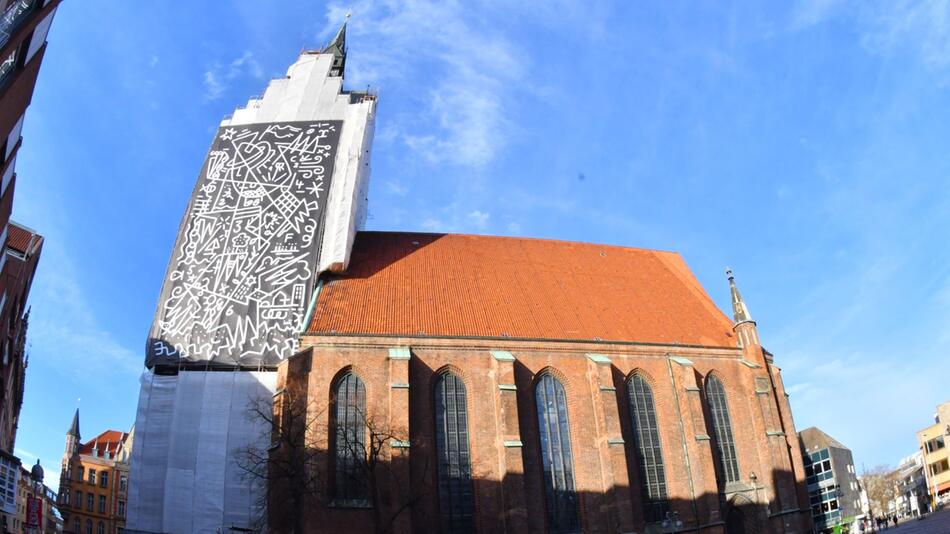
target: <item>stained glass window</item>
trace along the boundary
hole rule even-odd
[[[535,389],[543,470],[549,532],[556,533],[579,532],[580,528],[573,472],[572,454],[568,420],[566,395],[562,384],[552,374],[545,374],[539,380]]]
[[[645,517],[648,522],[662,521],[668,508],[668,498],[663,457],[659,434],[655,404],[652,389],[649,384],[642,376],[635,374],[628,381],[627,386],[632,426],[635,434],[637,461],[640,474],[640,481]]]
[[[706,381],[706,395],[712,417],[712,421],[716,436],[715,444],[718,451],[720,467],[726,483],[739,482],[740,478],[734,439],[725,390],[720,380],[715,375],[710,375]]]
[[[439,496],[440,513],[443,532],[461,533],[474,532],[474,501],[469,444],[466,390],[463,381],[453,373],[444,373],[438,379],[435,390],[435,407],[436,445],[438,458]]]
[[[333,410],[335,431],[334,438],[334,478],[333,495],[335,499],[342,501],[365,501],[367,497],[364,471],[366,456],[365,444],[366,434],[365,411],[365,390],[362,382],[354,373],[347,373],[338,379],[336,384]]]

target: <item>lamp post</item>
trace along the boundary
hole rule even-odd
[[[38,458],[36,463],[31,470],[31,474],[33,494],[28,501],[27,512],[27,527],[29,532],[35,533],[39,533],[43,531],[43,520],[42,497],[44,493],[44,486],[43,482],[44,476],[44,471],[40,464],[40,460]]]

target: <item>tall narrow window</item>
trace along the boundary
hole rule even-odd
[[[438,379],[435,391],[435,402],[436,444],[438,459],[438,486],[442,532],[465,533],[474,531],[474,503],[467,416],[466,389],[461,379],[453,373],[444,373]]]
[[[664,465],[654,400],[652,390],[648,382],[640,375],[634,374],[628,381],[627,385],[632,425],[635,435],[638,464],[645,517],[648,522],[662,521],[668,508],[668,499]]]
[[[710,375],[706,381],[706,394],[712,418],[712,422],[715,433],[716,443],[720,467],[726,483],[739,482],[740,478],[734,439],[725,391],[721,381],[714,375]]]
[[[571,446],[568,422],[566,395],[562,384],[552,375],[544,374],[538,382],[535,389],[545,490],[549,532],[556,533],[579,532],[580,527],[577,509],[577,499],[574,482]]]
[[[334,498],[343,501],[365,501],[367,497],[364,472],[366,460],[365,442],[366,436],[365,409],[365,390],[362,382],[354,373],[348,373],[339,378],[335,387],[334,406],[335,431],[334,436]]]

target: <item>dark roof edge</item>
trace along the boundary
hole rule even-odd
[[[597,246],[629,250],[666,253],[680,255],[677,251],[671,250],[630,246],[614,244],[597,243],[593,242],[524,236],[510,236],[504,235],[438,232],[400,231],[370,230],[361,230],[356,234],[398,235],[409,236],[413,235],[438,237],[445,236],[509,239],[522,241],[536,241],[573,244],[597,247]]]
[[[602,344],[620,346],[641,346],[656,347],[728,350],[740,350],[736,347],[728,346],[652,342],[562,338],[531,338],[496,336],[462,336],[422,334],[387,333],[383,334],[377,333],[341,332],[332,333],[308,331],[301,334],[303,336],[352,337],[367,337],[376,338],[393,337],[419,339],[450,339],[474,341],[535,342],[556,342],[576,344]]]

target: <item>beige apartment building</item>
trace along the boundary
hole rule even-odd
[[[950,450],[947,446],[947,441],[950,441],[950,401],[938,405],[934,420],[934,424],[917,432],[917,438],[920,445],[924,460],[924,470],[929,494],[934,504],[938,502],[950,502]]]

